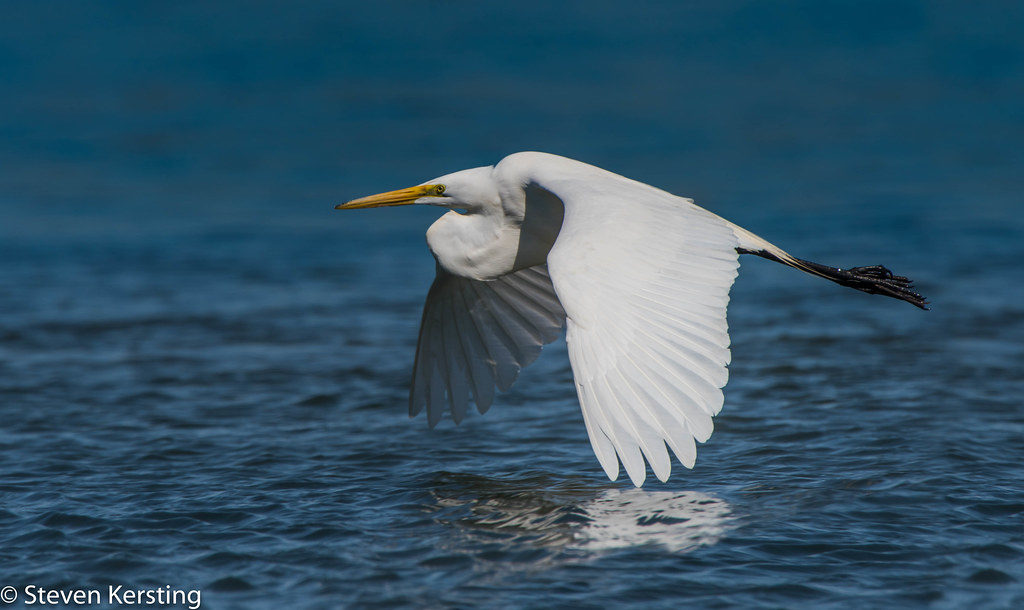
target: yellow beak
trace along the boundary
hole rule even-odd
[[[382,193],[352,200],[345,203],[336,205],[334,209],[341,209],[345,210],[378,207],[396,206],[413,204],[419,198],[430,196],[440,196],[444,191],[444,186],[439,184],[426,184],[418,186]]]

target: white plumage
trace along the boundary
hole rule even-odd
[[[695,441],[706,442],[713,430],[712,417],[721,411],[730,358],[726,311],[741,252],[756,254],[867,292],[887,294],[924,308],[924,299],[910,291],[910,281],[877,266],[843,270],[797,259],[762,239],[683,198],[580,162],[544,153],[526,152],[508,156],[495,166],[455,172],[415,187],[350,201],[336,207],[346,209],[419,203],[451,208],[427,232],[428,244],[437,261],[437,276],[425,302],[410,396],[410,414],[426,409],[431,428],[448,408],[457,424],[466,416],[471,399],[482,414],[493,404],[495,390],[508,391],[521,369],[537,359],[543,345],[557,339],[563,326],[583,417],[594,451],[610,479],[617,479],[620,461],[636,487],[645,482],[647,461],[658,480],[666,481],[672,469],[666,444],[685,467],[692,468],[696,457]]]

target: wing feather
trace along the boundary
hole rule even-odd
[[[622,427],[622,423],[615,417],[615,413],[608,410],[601,390],[593,378],[588,378],[586,384],[577,383],[579,400],[582,408],[594,416],[595,423],[609,440],[631,479],[642,484],[645,476],[644,462],[641,453],[638,440]],[[597,368],[590,362],[594,355],[584,349],[570,350],[570,361],[575,372],[576,368],[591,369]],[[614,469],[617,475],[618,469],[617,464]],[[610,468],[605,466],[606,472],[610,472]]]
[[[467,372],[470,379],[474,400],[479,411],[484,414],[493,402],[494,392],[494,362],[489,358],[474,358],[472,354],[488,354],[487,349],[473,316],[460,316],[453,313],[451,318],[454,322],[457,334],[462,342],[462,347],[468,366]],[[452,311],[454,312],[458,306],[465,306],[465,287],[460,287],[453,302]]]
[[[449,299],[448,306],[443,310],[442,329],[442,335],[447,367],[447,383],[446,388],[449,395],[453,420],[458,424],[465,417],[469,402],[469,388],[467,382],[471,380],[473,371],[470,366],[461,341],[458,334],[458,327],[454,317],[454,309],[450,306],[453,300]]]
[[[514,340],[510,337],[501,323],[485,304],[488,293],[479,290],[475,283],[467,283],[464,290],[467,296],[467,310],[473,319],[479,322],[478,326],[484,338],[486,352],[493,363],[494,373],[498,388],[503,391],[507,390],[515,380],[519,371]]]
[[[645,459],[658,479],[667,480],[671,469],[666,444],[685,467],[692,468],[696,458],[695,441],[706,442],[713,430],[712,416],[721,411],[730,355],[726,313],[730,289],[738,269],[737,239],[728,224],[686,200],[619,177],[599,190],[567,180],[539,183],[561,199],[565,209],[563,225],[548,258],[548,273],[567,317],[567,339],[582,410],[593,448],[606,473],[614,480],[619,473],[613,450],[633,483],[639,487],[647,477]]]
[[[593,450],[606,474],[612,480],[617,480],[619,472],[619,463],[613,443],[599,424],[593,421],[592,409],[583,408],[582,411],[585,424]],[[584,391],[581,387],[577,386],[577,391],[582,404]]]
[[[464,418],[472,400],[482,414],[492,405],[496,388],[504,392],[512,386],[521,369],[537,359],[543,345],[551,342],[561,334],[565,317],[544,265],[525,269],[491,281],[478,281],[451,275],[439,267],[425,304],[415,359],[409,411],[413,417],[426,407],[430,427],[436,426],[447,407],[457,424]]]

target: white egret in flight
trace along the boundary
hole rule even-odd
[[[522,152],[506,157],[496,165],[459,171],[410,188],[365,197],[335,206],[342,210],[424,203],[448,209],[426,232],[427,243],[437,262],[436,277],[425,302],[415,359],[409,409],[411,417],[426,408],[429,425],[434,427],[447,407],[456,423],[462,421],[472,400],[482,414],[491,406],[496,389],[508,391],[520,371],[566,328],[566,342],[584,420],[594,452],[610,479],[617,479],[620,459],[633,483],[639,487],[646,478],[645,458],[660,481],[668,479],[672,468],[666,444],[687,469],[695,465],[695,441],[706,442],[713,430],[712,417],[721,411],[730,355],[726,310],[741,254],[755,254],[861,291],[898,298],[925,309],[926,301],[912,290],[911,282],[881,266],[841,269],[802,260],[683,198],[581,162],[540,152]]]

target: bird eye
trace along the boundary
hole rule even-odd
[[[435,191],[437,195],[442,195],[445,191],[446,190],[444,185],[438,185],[435,187]]]

